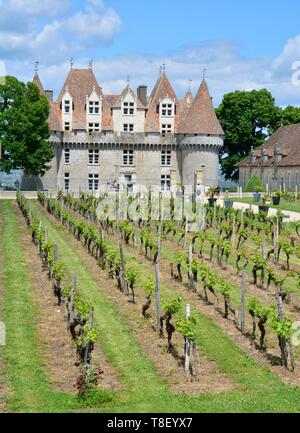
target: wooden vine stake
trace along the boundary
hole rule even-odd
[[[63,223],[63,217],[64,205],[64,201],[62,196],[61,201],[61,217],[60,222],[62,226]]]
[[[236,216],[234,212],[233,218],[232,235],[232,249],[235,250],[236,238]]]
[[[244,227],[244,208],[242,208],[241,211],[241,229],[245,228]]]
[[[74,304],[76,288],[77,279],[76,277],[76,273],[73,273],[72,276],[72,285],[70,297],[70,301],[68,307],[68,321],[70,324],[73,323],[74,319]]]
[[[189,250],[189,267],[188,271],[189,281],[189,289],[193,291],[194,289],[194,283],[192,269],[193,250],[193,245],[194,244],[190,243]]]
[[[161,246],[161,223],[160,221],[158,233],[157,249],[158,253],[157,254],[157,258],[155,264],[155,277],[156,283],[155,287],[156,303],[156,326],[158,334],[160,331],[160,319],[161,315],[160,300],[160,266]]]
[[[127,292],[126,277],[125,259],[124,254],[122,243],[120,243],[120,249],[121,267],[121,284],[122,292],[125,293]]]
[[[89,332],[91,331],[93,327],[94,317],[94,312],[93,307],[90,311],[89,316],[88,328]],[[86,345],[85,349],[84,360],[84,364],[86,367],[89,362],[88,358],[90,345],[90,343],[89,341]]]
[[[186,218],[185,223],[185,227],[184,242],[184,248],[186,248],[187,243],[188,229],[188,225],[189,223],[188,218]]]
[[[185,374],[188,375],[189,375],[190,371],[190,342],[189,337],[185,337]],[[186,307],[186,319],[189,320],[190,318],[190,304],[187,304]]]
[[[246,282],[246,270],[244,269],[242,274],[241,287],[241,296],[240,315],[240,328],[242,333],[244,334],[245,332],[245,300]]]

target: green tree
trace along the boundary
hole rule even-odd
[[[281,119],[281,125],[287,125],[300,123],[300,108],[288,105],[285,109],[280,109]]]
[[[224,130],[225,134],[225,139],[224,146],[220,154],[220,160],[222,172],[227,180],[238,180],[238,163],[250,153],[252,145],[255,148],[261,145],[271,133],[273,133],[280,124],[281,116],[280,110],[276,107],[274,97],[265,89],[257,91],[255,90],[249,92],[243,91],[236,91],[225,95],[221,104],[216,110],[217,115]]]
[[[8,173],[14,169],[19,169],[23,170],[25,174],[36,175],[43,175],[50,167],[47,165],[54,156],[53,151],[48,141],[50,134],[50,130],[47,121],[49,114],[49,103],[46,96],[42,95],[37,87],[32,83],[22,83],[15,78],[8,76],[4,84],[0,85],[0,140],[2,144],[2,159],[0,159],[0,170]]]

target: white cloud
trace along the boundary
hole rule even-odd
[[[103,2],[99,0],[86,0],[82,9],[74,13],[67,9],[73,4],[70,0],[63,2],[59,0],[10,0],[6,2],[0,0],[1,13],[0,20],[0,58],[4,60],[28,58],[38,59],[45,63],[61,62],[72,55],[84,52],[96,46],[106,46],[111,44],[116,34],[121,28],[121,19],[113,9],[105,7]],[[70,12],[64,15],[66,11]]]

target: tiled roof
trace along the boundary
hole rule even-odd
[[[257,158],[252,162],[251,166],[261,166],[261,156],[263,151],[266,156],[268,156],[268,160],[263,161],[263,166],[272,166],[274,162],[274,159],[276,148],[278,153],[282,156],[282,159],[277,163],[278,167],[293,166],[300,166],[300,124],[295,124],[293,125],[283,126],[276,131],[264,144],[253,151],[253,155]],[[239,167],[249,167],[251,162],[250,155],[239,163]]]
[[[86,96],[90,96],[94,88],[97,95],[100,97],[102,96],[102,91],[98,84],[93,72],[91,69],[71,69],[64,84],[58,99],[58,103],[61,104],[62,99],[67,89],[73,99],[74,106],[72,123],[75,130],[86,130],[86,112],[85,108],[86,102]],[[105,124],[112,124],[112,119],[109,119],[110,115],[110,110],[104,102],[103,110],[105,113]]]
[[[45,92],[43,86],[39,77],[38,73],[36,72],[35,74],[32,82],[39,88],[40,92],[44,94]]]
[[[62,131],[62,125],[61,112],[59,104],[56,102],[50,102],[50,112],[48,120],[49,125],[51,130],[54,131]]]
[[[145,132],[160,132],[159,114],[157,108],[161,100],[167,97],[175,101],[177,108],[179,107],[179,102],[175,93],[169,81],[165,72],[159,77],[156,83],[150,97],[150,101],[148,111],[146,116],[145,125]],[[175,116],[175,131],[176,133],[179,122],[179,116],[177,113]]]
[[[185,118],[181,124],[179,130],[180,133],[187,134],[191,133],[193,134],[197,134],[224,135],[224,132],[217,118],[212,102],[209,92],[207,84],[205,80],[203,80],[200,86],[197,94]]]

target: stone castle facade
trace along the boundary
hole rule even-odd
[[[136,94],[128,85],[120,95],[104,94],[95,77],[92,69],[71,69],[64,84],[57,101],[53,102],[53,92],[44,90],[37,72],[33,81],[50,100],[50,109],[49,124],[52,131],[50,141],[55,154],[50,170],[41,178],[24,177],[22,181],[22,190],[45,190],[51,192],[56,192],[61,189],[76,193],[83,191],[96,193],[100,191],[117,189],[138,192],[141,186],[158,191],[166,191],[176,188],[178,184],[184,184],[187,192],[195,192],[198,185],[213,186],[218,185],[219,173],[219,152],[223,145],[224,133],[216,116],[206,82],[204,79],[194,99],[190,89],[183,100],[177,98],[165,72],[160,75],[150,95],[148,95],[146,86],[139,86]]]

